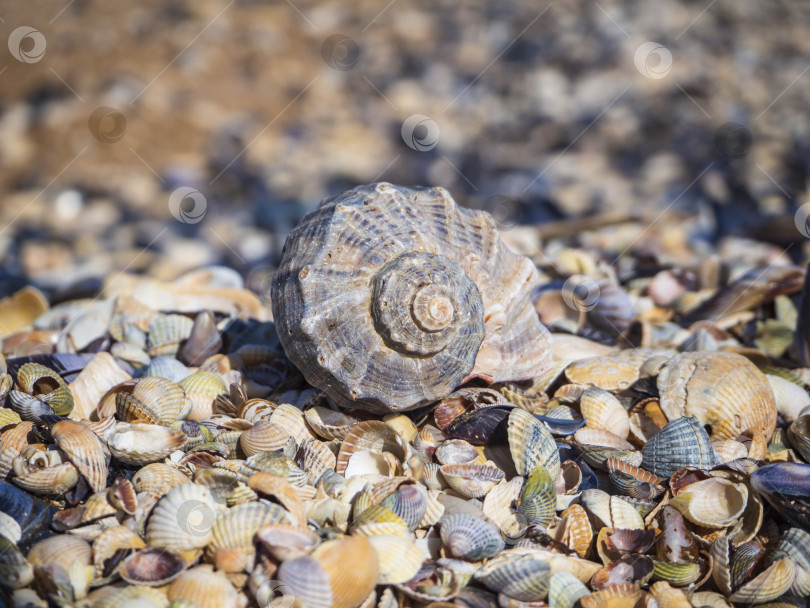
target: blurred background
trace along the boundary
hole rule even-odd
[[[259,293],[267,288],[287,231],[323,198],[362,183],[377,181],[446,187],[461,205],[491,210],[513,247],[537,255],[544,239],[563,233],[575,238],[577,227],[613,227],[604,246],[619,253],[627,246],[661,257],[707,253],[726,238],[767,240],[784,258],[803,259],[810,150],[810,36],[810,3],[790,1],[723,0],[635,1],[601,0],[462,2],[427,0],[334,1],[152,0],[123,4],[93,0],[5,2],[0,10],[0,31],[9,44],[0,54],[0,290],[3,296],[31,282],[57,300],[95,292],[104,276],[124,271],[171,278],[188,269],[218,262],[236,268]]]

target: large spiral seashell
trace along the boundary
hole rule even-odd
[[[312,384],[324,390],[341,405],[379,412],[407,410],[444,397],[466,380],[477,376],[491,382],[532,378],[544,372],[550,365],[550,336],[538,319],[528,296],[539,276],[530,259],[514,254],[500,241],[494,221],[487,213],[460,208],[442,188],[407,188],[381,183],[356,188],[322,202],[286,239],[282,261],[272,285],[273,313],[286,354]]]

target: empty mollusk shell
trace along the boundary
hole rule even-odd
[[[628,388],[638,380],[640,363],[630,359],[626,355],[613,354],[609,355],[581,359],[572,363],[565,368],[565,374],[568,380],[573,383],[599,387],[608,391],[623,390]]]
[[[262,499],[281,505],[287,511],[286,515],[292,524],[304,526],[306,522],[306,509],[299,494],[300,490],[281,477],[268,473],[261,472],[253,475],[248,479],[248,487],[256,493]]]
[[[274,558],[279,561],[283,561],[306,555],[317,546],[321,539],[318,535],[306,528],[284,524],[270,524],[262,527],[256,532],[256,539],[264,549]]]
[[[99,351],[69,385],[74,398],[73,418],[78,419],[89,419],[91,415],[107,391],[120,383],[130,379],[130,375],[121,368],[110,353]],[[122,342],[113,346],[125,346]],[[145,358],[145,353],[137,349],[142,353]],[[149,362],[147,356],[145,363]]]
[[[84,566],[92,565],[92,549],[90,544],[77,536],[70,534],[63,534],[50,537],[40,541],[33,545],[29,551],[27,557],[28,561],[34,566],[40,566],[57,565],[68,571],[71,565],[75,563]]]
[[[275,403],[265,399],[253,398],[244,401],[239,407],[237,413],[239,418],[246,420],[252,423],[269,418],[273,411],[278,405]],[[220,395],[215,403],[216,408],[224,397]]]
[[[323,439],[330,440],[334,439],[339,440],[343,440],[358,420],[346,414],[320,406],[314,406],[303,412],[306,420],[313,432]]]
[[[155,505],[146,527],[146,539],[148,546],[163,547],[180,552],[203,548],[210,542],[212,531],[217,515],[217,507],[209,489],[188,482],[171,490]]]
[[[138,370],[140,377],[160,377],[165,378],[174,382],[179,382],[186,377],[191,375],[192,371],[181,362],[173,357],[165,356],[159,356],[153,358],[149,364]]]
[[[80,476],[78,471],[73,464],[68,461],[64,453],[59,450],[38,450],[30,446],[23,451],[21,456],[15,457],[12,462],[13,476],[11,480],[16,485],[36,495],[43,496],[60,496],[78,484]]]
[[[810,596],[810,533],[799,528],[789,528],[781,536],[777,545],[778,549],[784,552],[794,561],[795,567],[795,576],[791,588],[792,592],[799,597],[805,597]]]
[[[650,586],[650,590],[655,600],[658,604],[660,608],[690,608],[692,605],[684,592],[678,589],[674,588],[668,583],[664,581],[659,581]],[[703,604],[695,604],[701,606]]]
[[[642,454],[634,449],[633,445],[620,437],[610,432],[589,427],[583,427],[576,431],[574,438],[577,450],[581,453],[587,463],[601,470],[607,470],[606,460],[612,458],[625,461],[634,466],[641,464]]]
[[[594,529],[599,530],[605,526],[615,529],[644,529],[644,522],[637,509],[628,502],[617,496],[612,496],[601,490],[595,489],[583,490],[579,500],[589,515]]]
[[[687,562],[683,563],[665,562],[654,560],[654,570],[653,575],[656,580],[660,581],[664,581],[676,587],[685,587],[692,584],[700,578],[701,574],[701,566],[696,562]]]
[[[152,357],[165,356],[174,357],[177,353],[181,342],[185,341],[190,335],[194,322],[186,316],[174,314],[162,314],[156,316],[150,324],[147,339],[148,354]]]
[[[798,463],[780,463],[764,466],[750,475],[750,485],[787,519],[795,525],[807,529],[810,525],[810,464]]]
[[[56,443],[82,475],[95,493],[106,488],[108,471],[108,459],[103,445],[98,436],[86,426],[78,422],[70,420],[64,420],[55,424],[51,430],[51,435]]]
[[[576,577],[569,572],[561,571],[553,574],[550,578],[548,593],[548,604],[550,608],[573,608],[579,599],[589,594],[590,590]]]
[[[20,422],[22,420],[18,413],[11,409],[10,408],[0,407],[0,426],[4,426]]]
[[[586,425],[590,427],[611,432],[623,439],[627,439],[630,429],[630,422],[628,413],[615,396],[607,391],[596,387],[590,387],[585,390],[580,399],[580,410],[582,417],[586,419]]]
[[[208,311],[203,311],[198,314],[194,320],[192,328],[187,340],[183,346],[179,358],[189,365],[199,366],[210,356],[218,352],[222,347],[223,343],[216,325],[215,315]]]
[[[248,476],[252,475],[257,472],[271,473],[279,476],[285,479],[292,485],[296,487],[303,487],[306,482],[306,473],[297,466],[295,462],[280,452],[263,452],[250,457],[243,463],[238,465],[238,469],[241,474]]]
[[[315,559],[307,554],[284,561],[279,567],[277,577],[284,593],[289,589],[289,594],[304,606],[315,608],[329,608],[334,605],[333,596],[329,576]],[[266,586],[259,587],[257,594],[257,599],[270,605],[272,599],[271,595],[275,590]]]
[[[315,486],[319,478],[327,471],[333,471],[336,465],[337,460],[335,455],[324,442],[319,441],[312,439],[305,439],[299,446],[296,454],[295,461],[300,468],[306,472],[308,484]]]
[[[710,608],[732,608],[730,603],[728,603],[723,595],[717,592],[703,591],[691,593],[691,601],[693,606],[706,606]]]
[[[440,429],[444,430],[460,415],[483,406],[509,403],[502,395],[493,389],[483,388],[463,388],[455,391],[440,401],[438,405],[433,412],[434,420]]]
[[[476,447],[466,441],[459,439],[449,439],[444,441],[436,448],[435,457],[441,465],[466,464],[482,464],[486,459],[479,453]]]
[[[714,528],[723,528],[734,524],[744,511],[748,500],[748,488],[743,484],[737,484],[725,479],[713,478],[692,483],[668,503],[681,512],[689,521],[705,527]]]
[[[372,420],[356,424],[343,440],[338,454],[336,472],[347,478],[354,474],[349,462],[356,457],[370,457],[376,460],[382,457],[382,452],[388,452],[399,458],[400,462],[404,462],[409,449],[407,444],[393,429],[382,421]]]
[[[665,505],[659,512],[656,517],[662,532],[657,541],[657,556],[660,561],[675,563],[683,563],[697,560],[699,551],[696,540],[688,529],[680,512],[671,506]]]
[[[175,487],[188,483],[191,481],[182,471],[175,466],[163,463],[153,463],[145,466],[140,469],[133,475],[132,480],[133,486],[137,492],[146,492],[160,496],[163,495]]]
[[[789,428],[788,432],[788,436],[793,446],[802,456],[806,461],[810,461],[810,412],[799,415]]]
[[[645,555],[632,554],[620,558],[605,566],[594,574],[590,584],[596,589],[604,589],[613,585],[628,583],[643,585],[652,577],[654,568],[652,559]]]
[[[660,397],[661,408],[670,420],[683,416],[695,417],[700,425],[710,425],[713,439],[725,439],[732,438],[749,429],[756,429],[769,438],[775,427],[777,414],[772,389],[765,375],[748,359],[735,353],[713,352],[680,353],[669,360],[660,371],[657,380]]]
[[[483,502],[483,514],[497,525],[504,537],[508,540],[516,540],[525,535],[526,529],[525,516],[519,515],[513,504],[519,499],[524,482],[524,478],[517,476],[509,481],[503,481],[495,485],[486,496]]]
[[[549,525],[547,532],[552,539],[563,544],[576,552],[579,556],[584,558],[588,555],[594,536],[594,532],[587,513],[580,504],[572,504],[560,514],[560,519]]]
[[[362,186],[326,200],[290,233],[272,287],[273,314],[287,356],[313,385],[323,389],[341,405],[379,412],[409,409],[443,398],[467,379],[477,377],[493,382],[531,378],[543,373],[551,364],[550,335],[540,322],[528,296],[539,275],[530,259],[512,253],[499,239],[496,226],[488,214],[458,207],[445,189],[404,188],[382,183]],[[386,233],[376,240],[357,240],[356,225],[377,226],[383,221]]]
[[[596,543],[597,551],[602,561],[606,565],[625,555],[632,553],[646,553],[655,541],[656,535],[654,529],[636,529],[632,530],[622,529],[614,530],[605,526],[599,532]]]
[[[454,419],[443,431],[446,436],[453,439],[460,439],[476,445],[488,445],[501,442],[501,438],[505,433],[506,422],[513,408],[491,406],[463,413]]]
[[[266,420],[260,420],[250,428],[242,432],[239,438],[239,446],[247,457],[262,452],[280,450],[285,446],[290,437],[289,433],[277,423]]]
[[[115,414],[118,419],[127,422],[138,422],[152,424],[159,424],[159,417],[149,407],[132,394],[127,392],[119,392],[115,398]]]
[[[191,401],[192,405],[187,417],[193,420],[200,420],[213,414],[213,403],[218,396],[228,394],[227,388],[221,376],[208,371],[198,371],[182,379],[178,384],[185,391],[186,395]]]
[[[400,585],[396,585],[396,589],[400,591],[409,597],[424,603],[442,603],[450,601],[458,595],[463,585],[461,578],[450,568],[428,562],[425,562],[417,574],[411,579]]]
[[[186,564],[182,557],[176,553],[162,548],[146,548],[135,552],[124,560],[119,571],[121,578],[133,585],[141,585],[158,587],[165,585],[177,578],[186,569]]]
[[[673,420],[657,433],[647,442],[642,450],[643,460],[642,467],[663,478],[669,478],[677,469],[690,466],[701,469],[712,469],[716,464],[716,457],[709,436],[695,417],[681,417]]]
[[[376,554],[379,570],[377,584],[391,584],[404,583],[416,575],[425,559],[424,554],[410,539],[392,535],[375,535],[368,538]]]
[[[35,396],[16,390],[11,390],[8,394],[8,403],[11,408],[21,419],[39,424],[44,424],[47,419],[56,415],[52,407]]]
[[[108,436],[107,444],[113,456],[124,464],[140,466],[161,460],[176,450],[181,448],[186,441],[185,435],[179,431],[167,427],[149,424],[139,424],[119,423]]]
[[[350,536],[337,540],[329,540],[316,547],[311,555],[323,569],[327,573],[335,606],[357,606],[374,590],[379,574],[379,568],[376,552],[370,541],[365,536]]]
[[[355,533],[367,536],[383,534],[391,534],[406,537],[408,534],[408,527],[405,521],[389,508],[382,505],[373,505],[364,509],[355,517],[352,527]]]
[[[663,479],[651,473],[620,459],[608,458],[605,464],[610,473],[610,478],[614,487],[624,495],[645,500],[655,499],[664,492]]]
[[[67,416],[73,410],[74,404],[73,396],[68,385],[58,373],[40,364],[28,362],[22,365],[19,369],[17,375],[17,381],[22,391],[48,404],[57,416]]]
[[[186,418],[191,408],[191,403],[181,386],[170,380],[160,377],[148,377],[140,379],[133,389],[131,394],[148,407],[151,412],[157,417],[160,424],[171,424],[176,420]]]
[[[745,445],[738,441],[731,439],[713,441],[712,443],[717,459],[718,464],[727,463],[742,458],[748,457],[748,451]]]
[[[224,573],[215,571],[212,566],[207,564],[194,567],[184,572],[174,580],[168,588],[166,594],[171,603],[186,601],[199,608],[236,608],[239,604],[239,597],[236,590]]]
[[[614,608],[618,607],[647,608],[651,608],[657,605],[650,595],[641,590],[638,586],[630,583],[624,583],[610,586],[604,589],[595,592],[580,599],[581,608]]]
[[[795,577],[796,566],[793,560],[785,553],[777,551],[767,560],[765,569],[753,578],[744,583],[729,596],[730,601],[748,604],[761,604],[772,601],[783,595],[790,589]]]
[[[492,488],[496,484],[505,478],[504,472],[499,468],[491,464],[451,464],[442,466],[440,470],[443,477],[450,487],[462,496],[469,498],[479,498],[485,496]]]
[[[403,520],[411,531],[417,528],[424,517],[428,506],[427,493],[422,486],[414,484],[403,484],[395,492],[384,499],[381,504],[389,508]]]
[[[518,505],[518,510],[526,519],[527,523],[544,527],[553,519],[556,509],[557,499],[553,481],[546,467],[538,466],[529,476],[523,486]]]
[[[0,536],[0,580],[4,581],[6,586],[16,590],[30,584],[34,577],[34,571],[33,567],[24,556],[17,546],[4,536]]]
[[[270,415],[269,420],[282,428],[299,443],[305,439],[314,437],[307,426],[304,419],[303,413],[297,408],[289,404],[282,403],[276,407]]]
[[[526,477],[538,466],[546,466],[552,479],[556,479],[560,469],[560,456],[554,439],[547,426],[538,420],[531,414],[519,408],[515,408],[509,413],[508,424],[508,441],[511,454],[518,474]]]
[[[802,410],[810,406],[810,396],[805,389],[801,386],[784,378],[766,373],[766,377],[770,385],[774,395],[775,406],[777,411],[786,422],[793,422],[801,414]]]
[[[288,513],[276,504],[261,502],[251,502],[232,507],[217,517],[212,527],[210,541],[206,548],[206,554],[219,570],[230,573],[253,569],[255,551],[254,536],[258,529],[269,524],[288,523]]]
[[[475,578],[491,590],[523,602],[531,602],[545,599],[548,594],[551,575],[551,569],[548,563],[542,556],[530,553],[513,553],[508,551],[489,561],[476,572]]]
[[[440,522],[440,533],[443,545],[451,556],[472,561],[476,561],[495,556],[506,547],[498,529],[492,524],[479,517],[464,513],[444,515]]]

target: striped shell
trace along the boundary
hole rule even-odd
[[[651,438],[642,449],[643,460],[642,467],[660,477],[669,478],[678,469],[684,467],[695,467],[701,469],[710,469],[716,465],[716,455],[708,435],[696,418],[692,417],[681,417],[673,420]]]
[[[538,319],[528,296],[539,275],[529,259],[510,252],[500,240],[493,219],[486,213],[459,208],[444,189],[403,188],[381,183],[359,187],[322,202],[318,209],[307,215],[286,240],[281,264],[272,284],[273,313],[286,354],[312,385],[321,388],[340,404],[380,412],[407,410],[444,397],[466,379],[478,376],[493,382],[537,377],[550,366],[550,336]]]
[[[164,547],[177,551],[186,551],[205,547],[209,543],[217,513],[217,506],[208,488],[189,483],[177,487],[168,492],[156,505],[148,521],[146,531],[146,541],[149,546]]]
[[[60,449],[64,451],[68,458],[79,471],[93,490],[97,492],[106,488],[108,471],[108,461],[102,442],[93,431],[81,423],[70,420],[63,420],[54,425],[51,431],[51,435]]]
[[[503,550],[505,545],[500,533],[495,526],[481,518],[465,513],[459,513],[444,516],[440,523],[440,532],[443,543],[449,554],[455,557],[475,561],[495,556]]]

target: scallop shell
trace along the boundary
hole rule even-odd
[[[278,602],[283,603],[285,597],[290,596],[297,602],[308,608],[329,608],[334,605],[333,600],[333,594],[328,574],[314,558],[308,555],[298,557],[284,561],[279,567],[277,577],[282,595]],[[258,598],[263,597],[261,588]],[[270,597],[266,599],[269,606]]]
[[[778,558],[762,572],[734,591],[729,597],[729,601],[747,604],[762,604],[776,599],[786,593],[790,588],[794,580],[796,567],[792,559],[783,553],[782,557]]]
[[[403,439],[390,427],[382,421],[373,420],[359,423],[352,428],[343,441],[338,452],[336,472],[340,475],[348,477],[347,470],[353,457],[365,453],[380,455],[384,452],[392,453],[403,461],[408,448]]]
[[[684,467],[693,467],[701,469],[712,469],[716,464],[716,455],[708,435],[696,418],[692,417],[680,417],[673,420],[651,438],[642,449],[643,460],[642,467],[663,478],[669,478],[678,469]]]
[[[119,525],[105,530],[94,540],[92,545],[93,553],[93,562],[95,569],[97,578],[100,578],[105,568],[105,562],[111,558],[120,550],[144,548],[146,545],[140,536],[125,526]]]
[[[444,441],[436,448],[435,455],[436,460],[443,465],[476,464],[482,464],[485,460],[475,447],[468,442],[460,439],[449,439]]]
[[[295,460],[298,466],[306,472],[307,478],[307,482],[311,485],[315,486],[323,473],[329,470],[334,470],[337,460],[335,454],[329,449],[325,443],[312,439],[306,439],[301,443],[296,454]]]
[[[560,519],[552,523],[547,530],[550,537],[556,541],[561,543],[573,550],[581,557],[586,557],[589,552],[594,535],[593,528],[587,513],[580,504],[572,504],[561,513]]]
[[[108,460],[102,443],[93,431],[81,423],[69,420],[64,420],[55,424],[51,430],[51,434],[55,442],[86,480],[93,491],[97,492],[106,488],[108,471]]]
[[[382,183],[362,186],[322,202],[319,208],[304,218],[287,238],[281,264],[272,284],[273,312],[284,351],[312,385],[322,388],[341,405],[383,412],[413,408],[446,396],[466,378],[480,376],[491,382],[537,377],[550,366],[550,336],[539,321],[528,296],[539,275],[529,259],[514,254],[500,242],[494,222],[489,214],[459,208],[444,189],[410,189]]]
[[[147,545],[166,548],[177,551],[186,551],[203,548],[210,542],[212,531],[217,515],[217,507],[209,489],[188,482],[171,490],[156,504],[147,523],[146,532]]]
[[[63,534],[44,539],[32,546],[27,556],[28,561],[34,566],[60,565],[66,571],[70,569],[71,564],[76,563],[83,566],[92,565],[92,549],[89,543],[75,535]]]
[[[187,417],[192,420],[200,420],[213,414],[213,404],[216,398],[221,395],[227,395],[228,391],[220,375],[205,371],[198,371],[182,379],[179,383],[192,403],[191,409]]]
[[[440,532],[442,541],[449,554],[455,557],[475,561],[495,556],[503,550],[505,545],[499,531],[495,526],[481,518],[465,513],[444,515],[440,522]]]
[[[800,597],[810,596],[810,533],[799,528],[790,528],[780,537],[777,547],[780,550],[788,554],[795,563],[795,575],[793,583],[791,587],[793,593]]]
[[[180,343],[189,337],[193,326],[193,321],[186,316],[174,314],[161,315],[155,317],[150,324],[147,339],[148,354],[152,357],[163,356],[176,356]]]
[[[641,464],[642,454],[634,449],[633,445],[612,432],[589,427],[584,427],[577,430],[574,436],[577,448],[587,463],[601,470],[607,470],[606,460],[613,458],[624,461],[634,466]]]
[[[141,585],[127,585],[126,586],[108,585],[95,590],[86,598],[91,601],[92,608],[167,608],[170,604],[165,594],[160,590]],[[179,604],[176,608],[189,608]]]
[[[710,425],[713,439],[731,439],[751,428],[761,432],[769,438],[775,429],[777,415],[773,391],[765,375],[748,359],[735,353],[713,352],[691,352],[677,355],[669,360],[660,371],[657,378],[661,408],[671,421],[682,416],[696,417],[700,425]]]
[[[170,585],[167,592],[168,599],[175,603],[184,600],[192,603],[197,608],[236,608],[239,604],[239,598],[237,592],[225,574],[214,570],[211,565],[201,565],[184,572],[175,580]]]
[[[538,466],[546,466],[552,479],[556,479],[560,469],[560,456],[554,438],[546,425],[524,410],[516,408],[510,412],[508,422],[508,442],[517,473],[523,476],[527,476]]]
[[[159,461],[184,445],[186,441],[185,435],[179,431],[167,427],[148,424],[139,424],[119,423],[109,434],[107,444],[113,456],[120,461],[126,464],[140,466]]]
[[[401,486],[393,493],[384,499],[381,504],[389,508],[403,520],[412,532],[420,523],[426,514],[428,505],[427,494],[424,487],[414,484],[407,484]]]

